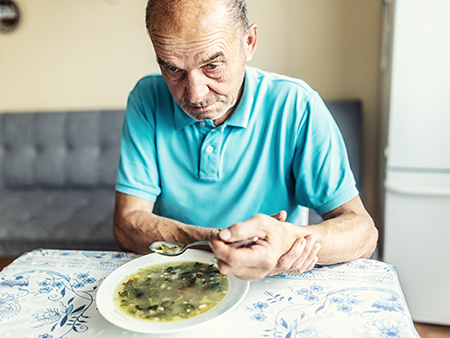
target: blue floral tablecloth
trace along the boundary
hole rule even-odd
[[[163,335],[145,335],[122,330],[103,319],[97,309],[95,300],[97,288],[110,272],[138,256],[130,253],[81,251],[40,250],[27,253],[17,259],[0,273],[0,337],[29,337],[39,338],[80,337],[274,337],[278,338],[309,337],[321,338],[330,337],[419,337],[414,327],[394,267],[378,261],[361,259],[349,263],[316,268],[300,275],[282,274],[252,282],[247,296],[237,309],[197,328],[175,334]]]

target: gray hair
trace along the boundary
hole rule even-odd
[[[248,29],[250,25],[247,12],[246,0],[222,0],[225,5],[231,20],[233,23],[239,30],[242,35],[248,34]],[[153,6],[158,0],[148,0],[146,8],[146,12],[145,21],[147,30],[149,33],[150,25],[150,21],[151,13]],[[174,0],[164,0],[162,1],[172,2],[172,4]]]

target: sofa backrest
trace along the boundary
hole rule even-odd
[[[123,119],[125,111],[100,111],[33,113],[8,113],[0,114],[0,187],[7,189],[25,189],[48,188],[53,189],[114,187],[120,151],[120,138]]]
[[[333,116],[341,131],[346,145],[350,163],[359,190],[362,196],[364,195],[363,182],[363,148],[362,125],[362,105],[360,101],[356,100],[347,101],[327,101],[326,104]]]
[[[0,187],[11,189],[24,189],[47,188],[61,189],[68,188],[85,188],[114,187],[120,153],[120,136],[125,110],[109,111],[64,112],[40,113],[8,113],[0,114]],[[360,100],[350,101],[327,101],[326,103],[342,132],[347,148],[351,165],[359,188],[362,193],[362,109]]]

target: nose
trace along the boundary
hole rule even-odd
[[[186,81],[186,85],[185,90],[187,99],[192,103],[200,103],[207,95],[209,91],[209,88],[207,84],[207,79],[204,74],[197,72],[190,72],[187,76]]]

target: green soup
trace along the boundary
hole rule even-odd
[[[118,308],[125,314],[134,318],[153,321],[166,322],[191,318],[208,311],[221,302],[228,292],[229,285],[227,276],[220,273],[216,267],[204,263],[194,262],[178,262],[178,264],[169,263],[156,265],[141,269],[136,273],[126,278],[116,291],[114,301]]]

